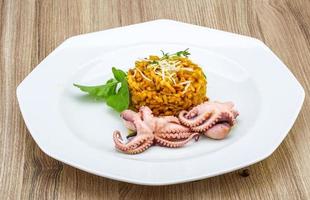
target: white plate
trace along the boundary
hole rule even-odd
[[[17,96],[24,120],[32,136],[42,150],[51,157],[85,171],[109,178],[138,184],[153,185],[173,184],[201,179],[229,172],[255,163],[269,156],[279,145],[285,137],[292,126],[301,108],[304,98],[304,91],[302,87],[285,65],[260,41],[253,38],[169,20],[158,20],[150,22],[72,37],[62,44],[36,67],[17,88]],[[240,113],[237,124],[227,139],[220,141],[216,141],[204,138],[194,144],[189,144],[179,149],[171,149],[160,147],[153,147],[140,155],[127,155],[117,152],[112,141],[112,132],[116,129],[126,131],[118,115],[103,103],[93,101],[81,93],[78,89],[73,87],[71,83],[90,84],[102,83],[112,76],[111,67],[116,66],[125,70],[133,66],[136,59],[152,54],[160,54],[160,50],[171,52],[182,50],[190,47],[191,59],[201,65],[208,78],[208,95],[211,100],[234,101]]]

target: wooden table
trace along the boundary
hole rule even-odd
[[[205,0],[182,0],[178,1],[162,0],[107,0],[99,1],[77,0],[44,0],[40,1],[28,0],[1,0],[0,5],[0,90],[0,192],[1,199],[197,199],[310,199],[310,128],[308,124],[310,120],[310,102],[308,96],[309,89],[310,63],[310,2],[306,0]],[[18,107],[15,92],[16,87],[34,67],[56,47],[67,38],[74,35],[107,29],[160,18],[173,19],[199,25],[256,37],[265,42],[287,65],[306,90],[306,98],[301,112],[294,126],[280,147],[267,159],[248,168],[248,174],[235,172],[195,182],[169,186],[155,187],[134,185],[111,180],[86,173],[59,162],[44,154],[33,141],[25,126]]]

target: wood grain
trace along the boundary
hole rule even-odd
[[[95,1],[73,0],[1,0],[0,5],[0,147],[0,189],[1,199],[310,199],[310,127],[308,123],[310,119],[309,81],[310,71],[310,2],[306,0],[190,0],[171,1],[167,0],[109,0]],[[244,177],[235,172],[195,182],[169,186],[155,187],[134,185],[111,180],[86,173],[59,162],[45,155],[37,146],[27,131],[18,107],[15,92],[17,86],[34,67],[56,47],[67,38],[74,35],[151,20],[160,18],[167,18],[251,36],[261,39],[276,53],[291,70],[306,90],[306,98],[301,112],[294,126],[280,147],[267,159],[248,168],[250,176]]]

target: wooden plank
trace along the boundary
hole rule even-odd
[[[214,0],[171,1],[167,0],[110,0],[94,1],[72,0],[45,0],[41,1],[3,0],[0,4],[0,126],[0,194],[5,199],[207,199],[310,199],[310,175],[310,127],[307,123],[310,119],[310,102],[308,98],[310,69],[310,2],[306,0],[251,0],[247,1],[239,0],[234,1],[224,0],[220,1]],[[116,27],[151,20],[160,18],[167,18],[251,36],[262,40],[276,53],[291,70],[306,90],[306,97],[303,109],[289,135],[275,152],[267,159],[257,164],[248,167],[249,176],[243,177],[236,172],[195,182],[162,187],[141,186],[115,181],[89,174],[68,166],[49,157],[40,150],[29,134],[21,117],[15,94],[16,87],[30,71],[56,47],[67,38],[74,35]]]

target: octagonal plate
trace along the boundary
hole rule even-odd
[[[304,91],[302,87],[289,70],[270,49],[257,39],[225,32],[169,20],[158,20],[149,22],[72,37],[65,41],[40,63],[25,79],[17,88],[17,95],[21,111],[29,131],[38,145],[45,153],[54,158],[75,167],[97,175],[137,184],[156,185],[173,184],[201,179],[229,172],[255,163],[269,156],[280,144],[291,128],[301,108],[304,98]],[[176,149],[153,147],[140,155],[126,155],[115,151],[112,140],[112,132],[116,129],[125,130],[118,115],[104,104],[99,102],[95,102],[85,96],[78,90],[72,86],[73,82],[84,84],[94,84],[101,83],[111,76],[111,67],[116,66],[125,70],[133,66],[136,59],[152,54],[158,54],[160,50],[172,52],[189,48],[191,53],[191,59],[201,65],[208,78],[208,95],[211,100],[230,100],[234,102],[241,114],[235,127],[229,137],[221,141],[216,141],[204,138],[195,144],[188,144],[184,148]]]

